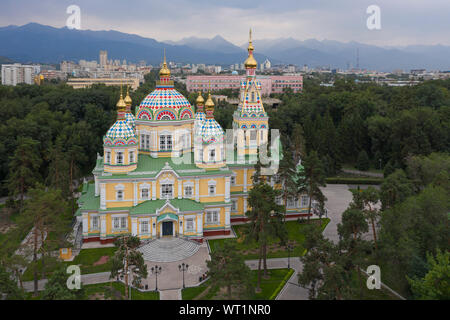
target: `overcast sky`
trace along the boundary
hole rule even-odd
[[[116,30],[161,40],[178,40],[184,37],[194,36],[210,38],[218,34],[239,46],[247,41],[249,26],[253,29],[254,39],[291,37],[301,40],[312,38],[345,41],[355,41],[378,45],[439,44],[450,45],[450,0],[260,0],[256,1],[230,0],[67,0],[0,0],[0,26],[19,25],[34,22],[59,27],[64,27],[68,16],[65,9],[70,5],[75,4],[81,8],[81,28],[95,30]],[[368,30],[366,23],[368,16],[366,10],[369,5],[378,5],[381,10],[381,30]]]

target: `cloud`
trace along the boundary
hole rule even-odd
[[[178,40],[187,36],[210,37],[220,34],[233,43],[240,45],[247,40],[249,27],[253,27],[255,39],[269,38],[292,37],[301,40],[311,38],[361,42],[380,45],[432,44],[440,43],[450,45],[447,32],[450,28],[450,20],[447,15],[450,10],[450,0],[338,0],[316,0],[312,1],[278,0],[243,1],[239,0],[199,0],[195,1],[179,0],[127,0],[77,0],[42,0],[38,1],[22,0],[2,0],[0,19],[4,25],[13,24],[21,25],[32,21],[59,27],[64,26],[67,16],[65,9],[73,3],[81,7],[82,29],[103,30],[111,29],[129,33],[133,33],[159,40]],[[372,4],[380,5],[382,30],[369,31],[366,27],[366,8]]]

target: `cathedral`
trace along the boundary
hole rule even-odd
[[[232,157],[241,161],[227,161],[230,151],[226,147],[224,130],[214,118],[214,103],[209,92],[205,97],[199,92],[194,108],[185,97],[176,90],[165,57],[155,89],[132,111],[132,101],[127,91],[125,99],[122,94],[117,104],[117,119],[103,138],[103,156],[98,156],[93,172],[94,183],[85,182],[78,203],[77,217],[82,223],[83,242],[98,241],[102,244],[112,242],[119,234],[132,234],[144,240],[166,237],[181,237],[201,242],[209,236],[230,235],[232,223],[246,221],[247,197],[252,185],[252,178],[255,163],[247,160],[256,156],[260,145],[268,143],[269,131],[269,118],[264,108],[260,91],[261,85],[255,74],[257,63],[253,55],[254,49],[250,34],[247,58],[245,62],[246,74],[241,81],[238,106],[233,115],[233,126]],[[300,199],[290,197],[287,202],[288,214],[293,217],[306,214],[308,202],[307,196]],[[270,184],[275,184],[275,177]]]

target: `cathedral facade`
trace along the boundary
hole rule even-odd
[[[202,242],[205,237],[211,236],[230,235],[232,222],[246,221],[247,197],[252,185],[254,166],[248,159],[257,154],[259,146],[268,143],[269,131],[268,116],[264,109],[260,91],[261,86],[255,75],[257,63],[253,55],[254,50],[250,36],[248,56],[245,62],[246,74],[240,83],[240,102],[233,116],[233,129],[232,156],[238,161],[227,161],[230,150],[226,148],[224,130],[214,118],[214,103],[209,92],[205,98],[200,92],[196,100],[195,112],[188,100],[175,89],[165,58],[155,90],[144,99],[133,115],[131,99],[127,91],[126,97],[121,96],[117,104],[118,118],[103,138],[104,147],[103,156],[99,155],[93,173],[95,183],[84,183],[82,192],[78,201],[79,207],[76,214],[82,223],[83,242],[96,241],[107,244],[120,234],[132,234],[144,240],[162,237],[182,237]],[[288,199],[287,208],[290,216],[304,215],[307,209],[308,199]],[[276,179],[271,179],[272,186]]]

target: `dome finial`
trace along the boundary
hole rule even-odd
[[[161,68],[159,73],[160,77],[170,77],[170,70],[167,66],[166,57],[166,51],[164,47],[164,54],[163,67]]]
[[[129,85],[127,85],[126,98],[125,96],[124,101],[126,103],[127,109],[129,106],[130,108],[132,104],[132,100],[129,94]]]

